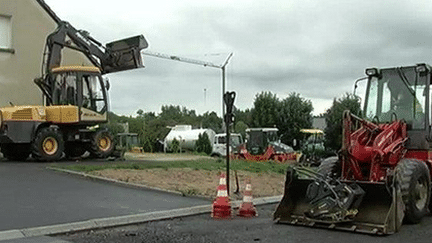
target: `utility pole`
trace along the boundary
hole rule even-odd
[[[226,83],[226,66],[233,55],[232,51],[227,57],[222,65],[217,65],[212,63],[194,59],[179,57],[179,56],[164,54],[156,52],[155,53],[147,50],[140,52],[144,55],[167,59],[175,61],[185,62],[187,63],[201,65],[205,67],[209,67],[218,68],[222,70],[222,115],[223,121],[222,128],[226,130],[226,144],[227,150],[226,155],[226,159],[227,167],[226,165],[227,179],[227,189],[228,195],[230,189],[229,184],[230,164],[229,158],[230,136],[229,129],[232,122],[234,118],[232,112],[233,105],[234,101],[236,95],[235,92],[227,92],[225,95]],[[225,104],[227,107],[227,114],[225,114]],[[203,91],[206,92],[206,89]]]
[[[221,67],[220,67],[222,71],[222,118],[226,117],[225,116],[225,107],[223,103],[224,102],[224,98],[226,86],[226,67],[229,61],[233,55],[233,53],[230,53]],[[224,122],[223,126],[224,128],[224,124],[225,124]]]
[[[225,122],[226,126],[226,170],[227,176],[226,174],[227,186],[227,190],[228,196],[230,193],[230,178],[229,180],[230,172],[230,124],[234,122],[234,118],[233,111],[234,101],[236,96],[236,92],[226,92],[224,95],[224,100],[227,110],[226,114],[224,117]]]

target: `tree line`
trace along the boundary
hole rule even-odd
[[[300,129],[307,128],[312,128],[313,114],[313,107],[311,101],[300,96],[300,94],[293,92],[283,99],[279,99],[276,94],[269,92],[261,92],[256,95],[251,109],[242,110],[234,108],[233,112],[235,117],[234,122],[231,128],[232,132],[240,133],[244,138],[246,128],[263,127],[274,127],[278,128],[281,142],[299,149],[298,144],[294,144],[294,140],[301,141],[305,135],[300,132]],[[185,107],[170,105],[163,105],[159,114],[152,112],[145,112],[141,109],[137,111],[135,117],[129,116],[119,116],[111,112],[109,116],[110,123],[107,125],[114,134],[124,131],[120,123],[129,123],[129,133],[137,133],[142,147],[147,152],[155,152],[159,150],[160,143],[158,141],[163,140],[169,132],[171,127],[182,124],[192,125],[193,128],[209,128],[213,130],[217,133],[225,132],[222,127],[222,118],[218,116],[216,112],[212,111],[207,112],[201,115],[197,115],[195,110],[190,110]],[[360,99],[356,96],[347,93],[341,98],[335,98],[331,107],[321,116],[325,117],[327,125],[325,131],[325,145],[329,150],[336,151],[340,148],[342,131],[342,114],[344,110],[349,109],[354,114],[361,116],[360,103]]]

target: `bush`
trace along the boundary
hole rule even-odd
[[[174,138],[171,143],[170,148],[171,146],[171,151],[174,153],[179,153],[180,151],[180,142],[175,138]]]
[[[204,134],[199,134],[198,139],[196,142],[196,151],[199,153],[203,152],[204,153],[208,155],[210,155],[212,151],[212,146],[209,138],[207,134],[208,133],[202,133]]]

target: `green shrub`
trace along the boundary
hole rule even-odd
[[[202,153],[202,152],[208,155],[210,155],[212,151],[212,146],[209,138],[206,132],[201,134],[199,134],[198,139],[196,142],[195,147],[196,145],[196,150],[198,153]]]
[[[171,143],[170,148],[171,146],[171,151],[174,153],[179,153],[180,151],[180,142],[175,138],[174,138]]]

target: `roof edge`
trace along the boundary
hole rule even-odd
[[[36,0],[39,4],[48,14],[57,24],[62,21],[50,7],[46,4],[44,0]]]

